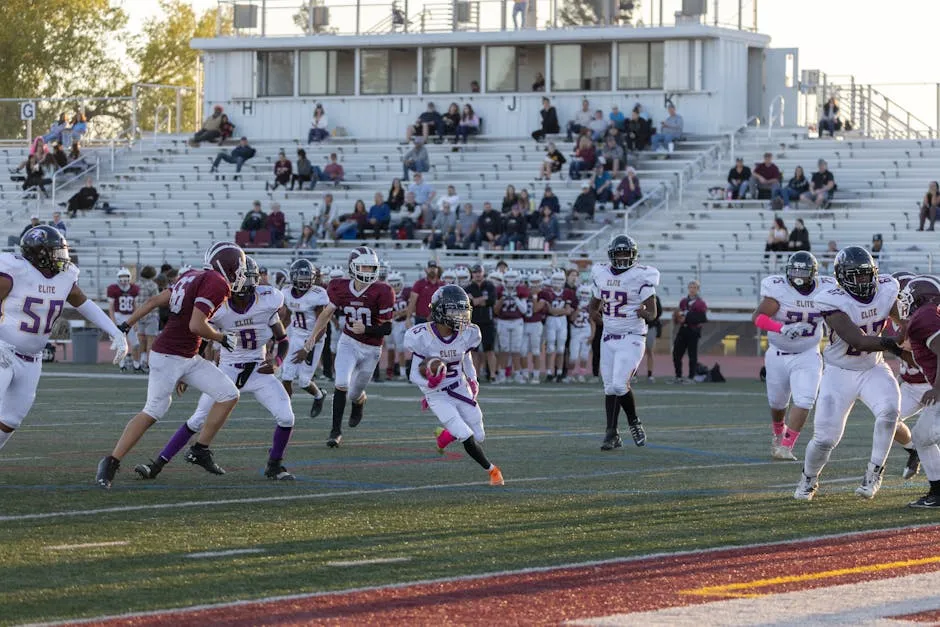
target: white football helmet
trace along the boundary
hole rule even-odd
[[[344,278],[345,276],[345,271],[340,266],[336,266],[331,268],[329,274],[329,279]]]
[[[521,275],[519,271],[513,269],[509,269],[504,273],[503,277],[503,281],[506,288],[510,289],[514,289],[518,285],[521,280]]]
[[[577,297],[579,301],[579,304],[586,305],[590,300],[592,296],[592,290],[590,285],[586,284],[581,284],[577,289]]]
[[[393,289],[396,293],[401,291],[403,289],[404,281],[403,277],[400,272],[394,271],[390,271],[387,277],[387,282]]]
[[[119,269],[117,276],[117,281],[119,286],[123,291],[127,291],[130,287],[131,283],[131,272],[125,266]]]
[[[527,277],[527,281],[530,287],[534,290],[541,290],[544,284],[544,276],[540,272],[536,271],[532,271]]]
[[[378,280],[382,281],[386,281],[390,271],[390,265],[388,261],[382,260],[380,262],[378,274]]]
[[[457,272],[453,269],[447,269],[442,272],[441,277],[442,282],[446,285],[452,285],[456,284],[457,280]]]
[[[462,266],[456,269],[457,280],[457,284],[461,287],[466,288],[471,283],[471,278],[470,271],[465,267]]]
[[[560,291],[563,290],[566,284],[566,277],[564,272],[560,270],[557,270],[552,273],[550,280],[552,288],[556,291]]]
[[[377,255],[373,249],[364,246],[360,246],[351,250],[348,259],[348,268],[350,277],[361,283],[370,284],[378,280],[380,263]]]
[[[490,273],[487,278],[491,281],[494,285],[499,286],[503,285],[504,276],[502,272],[497,270]]]

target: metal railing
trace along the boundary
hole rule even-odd
[[[770,102],[768,114],[768,140],[772,139],[772,133],[775,120],[775,117],[778,117],[779,121],[779,126],[782,128],[785,124],[784,118],[785,100],[783,95],[778,95]],[[776,106],[779,101],[779,117],[775,116]]]
[[[94,173],[96,181],[100,180],[100,157],[96,156],[94,164],[89,164],[85,161],[87,167],[76,172],[72,168],[70,164],[65,167],[58,170],[53,174],[51,183],[52,189],[51,196],[52,206],[56,207],[56,197],[57,189],[65,186],[81,178]]]

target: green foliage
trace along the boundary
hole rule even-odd
[[[588,26],[601,25],[605,18],[605,4],[610,3],[611,23],[623,25],[632,23],[633,13],[639,9],[639,0],[565,0],[559,12],[560,22],[565,26]]]
[[[321,7],[325,6],[325,0],[306,0],[293,16],[293,23],[303,34],[308,35],[335,33],[337,29],[327,25],[313,24],[311,27],[310,18],[310,12],[311,8]]]

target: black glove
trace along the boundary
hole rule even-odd
[[[126,335],[130,331],[131,327],[128,325],[126,321],[118,325],[117,324],[117,329],[122,333]]]

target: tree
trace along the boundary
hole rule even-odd
[[[304,35],[327,34],[338,32],[336,28],[321,24],[315,24],[311,25],[310,16],[310,10],[320,7],[325,7],[325,0],[305,0],[293,17],[293,23]]]
[[[639,9],[639,0],[566,0],[558,15],[563,26],[599,25],[603,24],[606,16],[605,5],[610,4],[609,12],[612,24],[631,24],[634,12]]]

